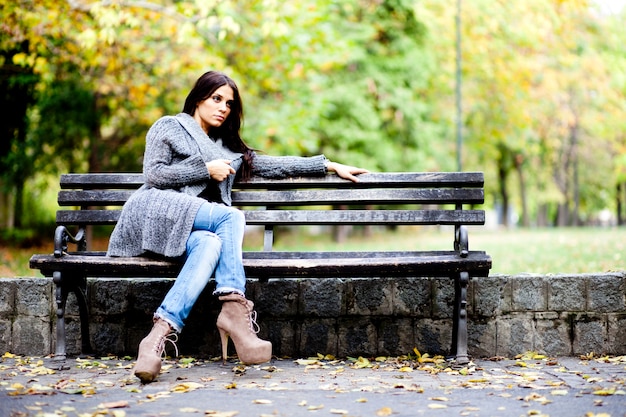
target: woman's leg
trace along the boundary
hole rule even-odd
[[[175,331],[180,332],[193,306],[211,278],[220,258],[222,250],[221,240],[216,234],[206,230],[193,230],[187,241],[185,262],[174,284],[167,294],[161,305],[155,313],[155,317],[163,319],[171,325]]]
[[[198,211],[194,224],[194,229],[211,231],[221,239],[222,251],[215,272],[216,287],[215,294],[222,294],[234,292],[245,295],[246,278],[242,262],[242,247],[245,229],[245,218],[242,212],[235,208],[213,203],[204,203]]]

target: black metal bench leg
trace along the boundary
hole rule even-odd
[[[56,340],[56,346],[54,360],[57,361],[64,361],[66,358],[66,345],[65,322],[64,317],[67,298],[69,291],[63,286],[63,278],[60,271],[55,271],[53,274],[53,281],[55,284],[55,298],[57,306],[56,315],[57,313]]]
[[[89,319],[86,295],[86,281],[84,277],[74,277],[63,276],[60,271],[53,272],[53,281],[56,285],[55,292],[55,296],[57,307],[56,347],[54,361],[64,361],[66,358],[66,338],[65,313],[68,296],[70,292],[74,293],[76,297],[79,309],[81,332],[81,347],[83,353],[92,353],[90,342],[89,327]]]
[[[469,283],[469,272],[461,272],[455,279],[455,302],[453,312],[453,331],[452,338],[451,355],[456,358],[457,364],[465,364],[469,362],[467,347],[468,343],[467,332],[467,290]]]
[[[73,280],[74,282],[72,289],[76,297],[79,309],[81,332],[81,349],[83,354],[88,354],[92,353],[90,342],[89,321],[89,315],[86,296],[86,280],[84,277],[80,277]]]

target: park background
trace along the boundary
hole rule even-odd
[[[35,276],[26,263],[33,252],[51,252],[59,174],[67,172],[107,172],[140,171],[146,130],[159,116],[180,112],[187,92],[200,74],[210,69],[222,70],[236,80],[241,90],[246,113],[243,135],[250,146],[273,155],[310,155],[323,153],[331,159],[380,171],[484,171],[488,225],[470,232],[470,247],[492,254],[495,272],[555,273],[623,270],[626,191],[626,11],[620,2],[605,0],[341,0],[197,0],[193,1],[105,0],[11,0],[0,5],[0,135],[0,226],[1,276]],[[334,243],[317,236],[291,236],[287,230],[277,244],[327,247],[332,244],[420,249],[439,245],[452,246],[447,233],[397,230],[364,237],[358,230],[344,242]]]

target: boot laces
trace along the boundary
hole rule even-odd
[[[250,329],[254,334],[259,333],[260,329],[260,328],[256,321],[257,319],[257,313],[255,310],[251,310],[248,315],[249,319]]]
[[[167,341],[174,347],[177,357],[178,355],[178,351],[176,343],[178,342],[178,333],[173,332],[161,337],[157,341],[154,346],[154,350],[158,356],[166,357],[165,347]]]

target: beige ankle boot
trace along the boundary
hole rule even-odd
[[[167,322],[160,318],[155,320],[153,327],[150,333],[140,342],[137,361],[135,365],[134,374],[140,379],[142,383],[148,383],[153,381],[159,374],[161,367],[162,357],[164,353],[166,341],[172,343],[176,350],[176,355],[178,355],[176,344],[177,338],[177,334]]]
[[[228,337],[232,339],[240,361],[247,364],[257,364],[269,361],[272,355],[272,346],[271,342],[259,339],[256,334],[259,330],[256,321],[256,313],[253,309],[253,303],[240,294],[233,293],[225,296],[220,296],[219,300],[223,302],[221,311],[217,320],[217,326],[220,333],[222,346],[222,358],[225,363],[227,359]]]

